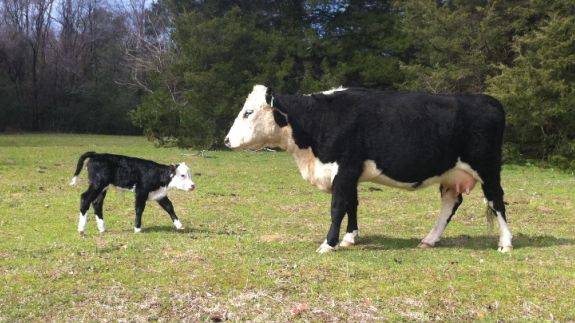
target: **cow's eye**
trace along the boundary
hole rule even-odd
[[[253,110],[246,110],[246,111],[243,116],[243,118],[246,118],[253,113]]]
[[[181,178],[185,178],[185,175],[181,175]]]

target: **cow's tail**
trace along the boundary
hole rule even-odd
[[[88,158],[90,158],[97,154],[94,152],[87,152],[83,154],[82,154],[78,160],[76,170],[72,179],[69,184],[71,186],[75,186],[77,182],[77,178],[81,171],[84,165],[84,161]]]
[[[491,207],[487,201],[485,201],[486,207],[485,214],[487,222],[487,225],[489,232],[492,232],[494,228],[494,220],[495,220],[497,216],[495,210]]]

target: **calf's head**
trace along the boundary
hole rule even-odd
[[[279,113],[272,108],[273,102],[273,97],[270,89],[262,85],[255,85],[252,91],[248,96],[241,110],[235,120],[224,141],[226,146],[235,150],[246,149],[257,149],[265,147],[274,147],[279,145],[281,140],[281,129],[275,119],[282,116],[274,115]]]
[[[190,169],[185,163],[181,163],[177,165],[171,165],[171,180],[167,187],[174,188],[186,191],[190,191],[196,188],[190,173]]]

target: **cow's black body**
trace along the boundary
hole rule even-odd
[[[98,218],[103,219],[103,213],[102,208],[108,187],[112,185],[119,188],[134,191],[136,196],[135,203],[135,227],[138,231],[141,227],[141,219],[146,203],[151,193],[167,187],[175,174],[176,167],[172,165],[163,165],[152,161],[125,156],[110,154],[98,154],[94,152],[87,152],[80,157],[78,161],[75,176],[79,176],[85,161],[88,157],[87,168],[90,187],[81,195],[80,212],[85,215],[91,203]],[[171,202],[165,194],[156,199],[159,204],[170,216],[173,221],[178,220]]]
[[[505,126],[505,115],[501,104],[493,98],[485,95],[433,95],[418,93],[402,93],[360,89],[349,89],[331,94],[314,94],[309,96],[293,95],[275,95],[269,92],[266,101],[276,109],[275,120],[279,126],[291,125],[295,142],[299,148],[311,147],[315,156],[323,163],[338,162],[339,170],[333,181],[332,224],[327,239],[328,244],[333,247],[338,243],[340,223],[346,212],[349,217],[348,232],[358,229],[355,218],[357,204],[357,184],[366,160],[372,160],[383,174],[398,182],[411,183],[416,187],[425,180],[442,174],[455,166],[459,160],[470,165],[479,175],[483,181],[483,190],[494,211],[501,212],[504,218],[503,190],[500,185],[501,155],[502,138]]]

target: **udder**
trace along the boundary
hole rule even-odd
[[[441,183],[443,187],[443,191],[451,190],[459,194],[465,193],[468,194],[472,191],[476,183],[476,179],[469,173],[463,170],[459,169],[453,169],[445,173],[441,178]]]

